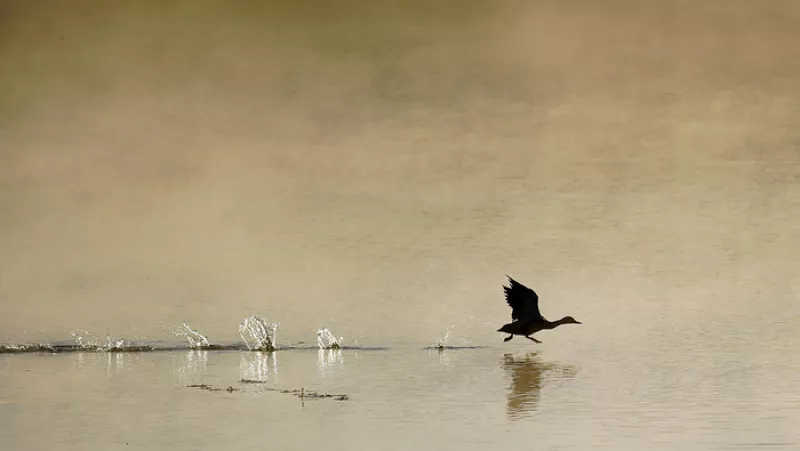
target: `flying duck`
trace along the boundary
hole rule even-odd
[[[512,309],[512,322],[502,326],[498,331],[510,334],[503,342],[507,342],[512,339],[514,335],[521,335],[537,343],[542,342],[530,336],[539,331],[553,329],[563,324],[582,324],[570,316],[566,316],[559,320],[552,322],[544,318],[539,311],[538,296],[533,290],[507,276],[510,282],[510,287],[504,286],[506,301]]]

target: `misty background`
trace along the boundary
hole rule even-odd
[[[70,329],[89,329],[126,337],[168,338],[170,324],[186,320],[213,340],[235,339],[239,320],[256,312],[281,323],[278,340],[311,340],[316,327],[329,326],[351,344],[436,340],[454,322],[462,321],[461,337],[477,342],[502,338],[494,330],[510,319],[501,288],[506,272],[538,290],[545,317],[576,316],[588,336],[611,333],[628,320],[668,325],[722,320],[747,333],[746,322],[800,320],[798,262],[800,223],[800,4],[792,1],[607,1],[600,5],[590,1],[169,1],[0,1],[0,340],[68,340]]]

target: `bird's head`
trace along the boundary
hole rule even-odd
[[[563,324],[583,324],[574,318],[571,316],[565,316],[560,322]]]

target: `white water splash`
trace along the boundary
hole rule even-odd
[[[443,349],[445,349],[448,345],[453,329],[455,328],[457,324],[454,324],[449,327],[444,336],[440,339],[438,343],[434,348]]]
[[[70,333],[78,347],[85,348],[90,350],[105,351],[121,349],[126,348],[126,343],[124,339],[119,339],[111,337],[109,332],[106,330],[105,340],[102,339],[96,336],[92,337],[89,331],[76,329],[70,332]]]
[[[326,328],[317,330],[317,342],[320,349],[340,349],[343,339],[342,337],[337,338]]]
[[[119,339],[111,337],[107,331],[106,338],[106,345],[98,348],[101,350],[107,350],[122,349],[126,347],[125,339]]]
[[[89,336],[89,334],[86,330],[75,329],[70,332],[70,335],[74,338],[75,342],[78,347],[86,347],[89,345],[86,343],[84,343],[84,338]]]
[[[170,328],[171,332],[177,336],[185,337],[189,343],[191,347],[198,348],[207,347],[209,346],[209,342],[207,338],[196,330],[192,329],[185,321],[181,326],[173,326]]]
[[[239,326],[240,336],[250,350],[255,350],[274,351],[276,342],[276,333],[279,323],[270,323],[259,317],[255,316],[250,316],[242,321]]]

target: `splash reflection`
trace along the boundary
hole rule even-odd
[[[502,365],[510,378],[510,385],[507,397],[507,414],[512,420],[522,418],[527,414],[536,411],[540,400],[543,386],[550,381],[571,378],[577,373],[577,369],[571,366],[542,362],[534,352],[521,357],[516,357],[511,354],[504,354]]]
[[[111,377],[112,375],[133,369],[133,364],[140,364],[142,361],[142,357],[133,353],[110,352],[103,355],[94,355],[98,359],[94,360],[99,363],[99,359],[105,357],[106,363],[106,368],[107,376]]]
[[[338,349],[320,349],[318,352],[318,368],[322,376],[328,375],[332,370],[341,369],[344,362],[342,350]]]
[[[277,358],[277,353],[273,352],[265,352],[257,351],[255,352],[244,352],[240,353],[240,378],[249,380],[266,381],[270,372],[277,375],[278,371]]]
[[[176,378],[184,385],[199,383],[203,374],[207,370],[208,355],[208,351],[204,350],[196,350],[192,349],[177,356],[173,362],[173,368]]]

